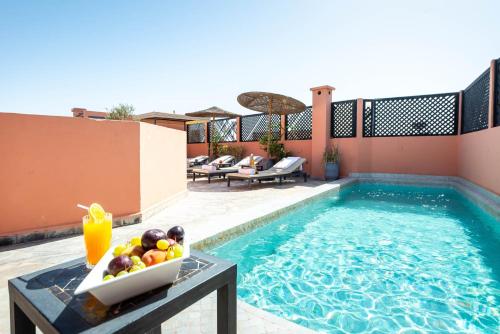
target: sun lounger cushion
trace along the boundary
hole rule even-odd
[[[230,155],[226,155],[215,159],[211,162],[210,161],[209,165],[214,165],[223,163],[228,163],[233,160],[234,160],[234,157]]]
[[[250,163],[250,156],[247,156],[236,164],[234,165],[237,166],[248,166]],[[260,156],[254,156],[254,160],[255,164],[258,164],[263,158]]]
[[[189,158],[188,161],[192,162],[196,162],[208,159],[208,156],[204,155],[200,155],[192,158]]]
[[[293,165],[295,163],[300,159],[302,158],[298,157],[286,157],[281,160],[272,167],[275,169],[286,169]]]

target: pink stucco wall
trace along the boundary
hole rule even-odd
[[[187,185],[185,176],[186,170],[186,131],[180,130],[165,127],[161,127],[141,122],[140,125],[140,165],[141,209],[143,211],[178,193],[186,190]]]
[[[497,194],[500,194],[500,126],[489,129],[465,134],[458,137],[458,175],[475,183]]]
[[[313,109],[312,118],[312,129],[311,152],[311,175],[313,178],[324,179],[324,167],[323,156],[330,139],[330,126],[331,111],[332,93],[335,88],[328,86],[320,86],[318,87],[311,88],[312,96],[312,105]]]
[[[193,144],[187,144],[187,156],[190,157],[194,157],[200,155],[208,155],[208,149],[207,144],[203,143],[197,143]]]
[[[346,138],[332,139],[332,144],[338,144],[341,155],[341,176],[346,176],[353,172],[376,173],[396,173],[430,175],[442,175],[457,176],[457,160],[456,139],[452,136],[444,136],[442,137],[395,137],[373,138]]]
[[[2,219],[0,234],[6,234],[39,228],[41,229],[77,223],[81,218],[82,210],[75,207],[77,203],[88,204],[92,202],[98,202],[115,215],[125,215],[138,212],[140,208],[139,174],[139,129],[137,122],[98,121],[82,118],[11,114],[1,113],[0,118],[0,149],[2,160],[0,171],[0,215]]]
[[[362,117],[363,103],[361,98],[357,100],[357,138],[341,138],[331,139],[331,144],[338,145],[341,156],[341,176],[346,176],[353,172],[374,173],[396,173],[430,175],[442,175],[454,176],[458,175],[457,160],[457,136],[387,137],[362,137]]]
[[[0,113],[0,153],[2,157],[0,167],[0,235],[9,235],[24,232],[47,230],[80,224],[83,213],[81,209],[76,208],[77,203],[87,204],[98,202],[117,217],[137,213],[181,189],[182,185],[175,181],[175,187],[160,190],[154,189],[152,179],[161,179],[166,174],[174,180],[185,181],[185,136],[183,132],[132,121],[99,121],[81,118]],[[179,146],[174,152],[164,152],[181,160],[182,170],[161,160],[159,166],[151,167],[158,162],[162,145],[169,145],[170,140]],[[164,186],[166,182],[163,178],[160,184]]]

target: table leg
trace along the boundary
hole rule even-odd
[[[28,318],[24,312],[18,307],[16,303],[11,300],[10,307],[10,330],[11,334],[35,334],[36,331],[35,326],[32,321]]]
[[[236,283],[235,279],[226,285],[222,287],[217,290],[217,334],[236,334],[236,320],[237,316],[236,299]]]

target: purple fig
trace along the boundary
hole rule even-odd
[[[122,271],[126,271],[133,266],[133,262],[132,261],[129,257],[124,255],[121,255],[114,258],[109,262],[108,267],[108,273],[115,276],[120,272]]]
[[[167,233],[167,237],[176,241],[177,243],[182,244],[183,244],[184,236],[185,233],[183,228],[180,226],[175,226],[170,229],[169,229]]]
[[[143,247],[145,251],[147,251],[151,249],[155,249],[157,244],[158,240],[167,239],[167,236],[165,232],[159,229],[151,229],[144,232],[141,239],[142,247]]]

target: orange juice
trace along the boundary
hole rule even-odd
[[[111,243],[112,227],[112,213],[106,213],[102,219],[96,220],[88,216],[89,215],[83,217],[83,231],[87,257],[87,266],[91,267],[95,265],[107,251],[110,247]]]

